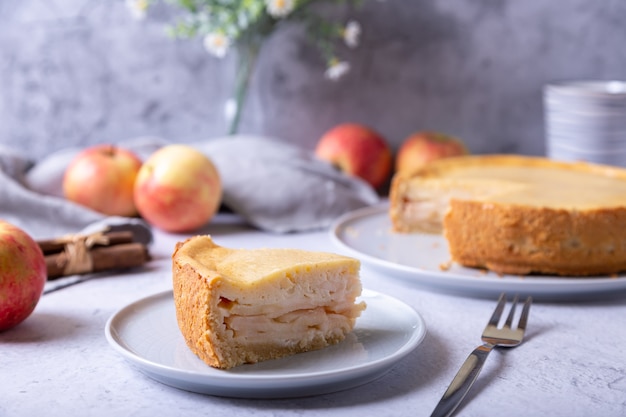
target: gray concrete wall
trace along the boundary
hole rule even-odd
[[[626,0],[390,0],[369,2],[357,12],[335,11],[336,18],[354,17],[363,24],[362,44],[358,49],[344,51],[354,70],[338,83],[323,78],[324,63],[299,27],[285,27],[266,43],[253,81],[241,131],[274,136],[312,149],[320,135],[335,124],[352,120],[370,125],[386,136],[395,148],[413,130],[435,129],[462,137],[474,153],[513,152],[539,155],[544,153],[542,86],[549,81],[568,79],[626,79]],[[63,147],[154,135],[181,142],[195,141],[224,135],[227,129],[222,110],[232,86],[235,57],[230,55],[222,61],[207,54],[199,41],[172,40],[163,33],[172,13],[164,6],[156,8],[144,22],[133,21],[122,0],[0,0],[0,142],[36,158]]]

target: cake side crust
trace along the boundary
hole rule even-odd
[[[452,200],[444,221],[445,236],[447,240],[452,260],[468,267],[485,268],[501,274],[525,275],[535,273],[564,276],[587,276],[612,274],[626,270],[626,240],[621,232],[626,226],[626,208],[600,209],[581,212],[538,207],[515,206],[459,200]]]
[[[213,343],[207,339],[207,335],[210,331],[211,325],[209,317],[209,303],[210,297],[209,288],[204,277],[200,276],[189,264],[182,265],[173,261],[173,292],[177,322],[186,343],[190,350],[206,363],[213,367],[222,368],[225,362],[224,358],[219,356],[212,347]],[[179,242],[176,251],[181,246]]]

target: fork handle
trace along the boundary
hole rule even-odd
[[[431,415],[431,417],[446,417],[451,415],[462,401],[477,378],[489,354],[496,345],[485,343],[477,348],[469,355],[452,381]]]

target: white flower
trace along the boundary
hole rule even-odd
[[[228,50],[230,46],[230,41],[228,37],[221,33],[216,32],[214,33],[210,33],[205,36],[203,41],[205,49],[210,53],[216,57],[223,58]]]
[[[339,79],[347,73],[350,69],[350,64],[345,61],[341,61],[334,59],[330,62],[325,74],[326,78],[334,81]]]
[[[138,20],[142,20],[146,17],[146,13],[148,6],[148,0],[126,0],[125,3],[127,7],[130,11],[134,18]]]
[[[294,9],[296,0],[265,0],[266,7],[269,14],[273,17],[277,18],[281,18],[286,16],[291,13]]]
[[[226,120],[231,121],[234,117],[237,111],[237,107],[238,107],[236,100],[234,98],[230,98],[225,102],[224,107],[224,115],[226,119]]]
[[[353,48],[358,46],[361,33],[361,25],[357,22],[351,19],[346,25],[342,33],[344,41],[348,47]]]

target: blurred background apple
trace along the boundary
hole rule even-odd
[[[137,212],[133,198],[134,182],[142,163],[138,156],[129,150],[109,144],[102,144],[90,147],[77,154],[66,170],[63,180],[63,191],[66,198],[77,203],[107,215],[128,216],[135,216]]]
[[[221,180],[218,172],[212,161],[201,152],[187,145],[167,145],[154,152],[145,162],[142,166],[137,177],[134,192],[136,207],[143,218],[151,224],[163,230],[170,232],[182,232],[191,231],[205,225],[214,216],[221,202],[222,192]]]
[[[370,127],[354,123],[345,123],[336,126],[324,133],[317,144],[314,154],[319,158],[329,162],[345,173],[361,178],[370,184],[373,188],[378,189],[385,185],[391,173],[393,160],[391,148],[384,137]]]
[[[415,171],[430,162],[439,159],[448,157],[465,155],[469,153],[468,149],[463,142],[459,139],[443,133],[426,131],[421,131],[412,134],[403,141],[396,155],[395,171]]]

